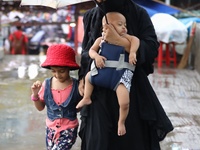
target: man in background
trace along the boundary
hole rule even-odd
[[[17,26],[16,28],[18,29],[15,31],[11,34],[10,34],[9,38],[10,44],[10,54],[15,55],[15,54],[19,54],[26,55],[27,53],[28,42],[28,38],[23,32],[21,26]]]

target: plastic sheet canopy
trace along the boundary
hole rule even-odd
[[[180,43],[180,44],[186,42],[188,34],[187,27],[181,22],[177,19],[171,15],[163,13],[158,13],[154,15],[151,18],[153,24],[159,41],[161,41],[167,43],[173,42]]]

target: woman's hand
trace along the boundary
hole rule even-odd
[[[104,24],[103,27],[103,36],[104,40],[111,44],[116,44],[117,46],[117,41],[118,41],[122,38],[120,36],[116,31],[112,24]]]
[[[112,24],[104,24],[103,27],[103,39],[109,43],[111,44],[118,45],[124,47],[128,52],[130,49],[130,42],[125,38],[119,35],[116,31]]]

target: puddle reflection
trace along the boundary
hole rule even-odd
[[[1,134],[0,139],[0,149],[13,150],[40,150],[45,149],[45,125],[46,111],[39,112],[35,108],[30,98],[31,91],[30,88],[34,80],[39,80],[43,81],[47,77],[51,76],[51,72],[48,70],[40,67],[40,65],[44,60],[46,56],[34,56],[10,55],[6,55],[0,62],[0,124],[0,130]],[[76,77],[78,73],[74,71],[72,76]]]

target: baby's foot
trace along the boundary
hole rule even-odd
[[[82,108],[83,106],[88,105],[92,103],[91,99],[87,99],[85,98],[83,99],[77,104],[76,109]]]
[[[126,134],[126,131],[125,124],[121,123],[118,123],[118,136],[122,136]]]

